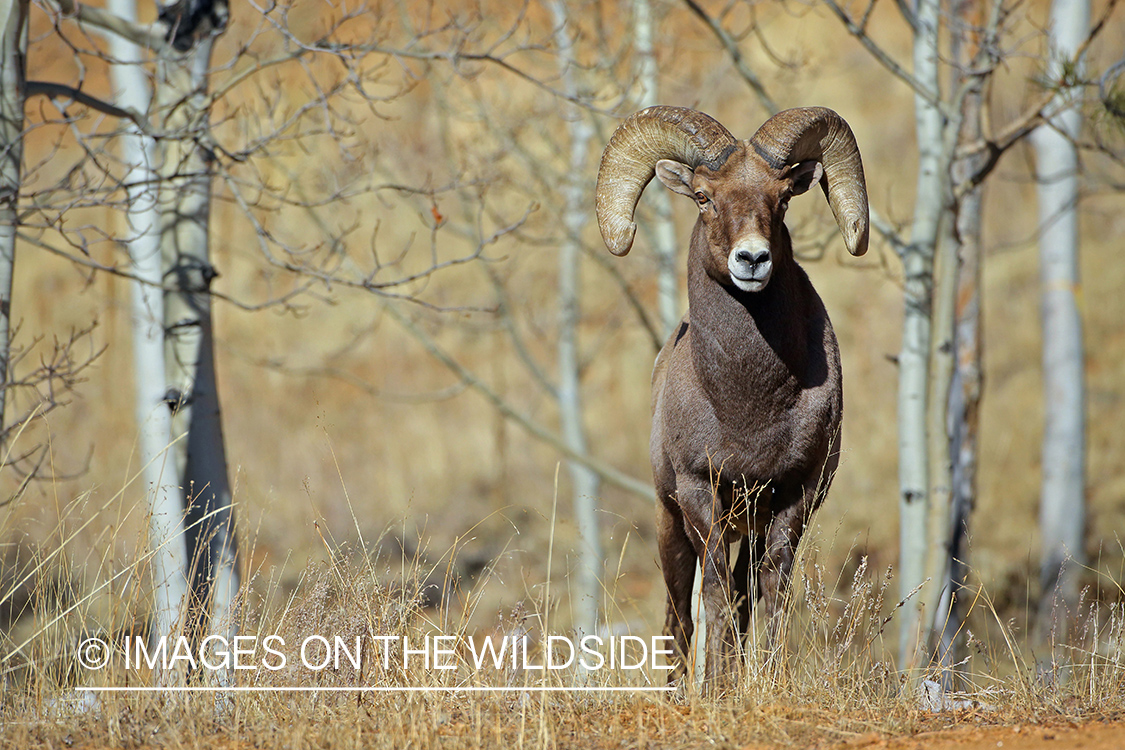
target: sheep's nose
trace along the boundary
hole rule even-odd
[[[769,250],[764,248],[757,248],[755,249],[739,249],[735,254],[735,261],[740,264],[757,265],[769,260]]]

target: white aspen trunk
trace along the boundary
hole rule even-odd
[[[1040,506],[1041,557],[1040,576],[1042,588],[1036,635],[1041,644],[1056,634],[1056,626],[1065,626],[1066,618],[1074,615],[1078,596],[1078,573],[1084,559],[1085,489],[1085,384],[1082,318],[1079,307],[1078,160],[1075,144],[1081,125],[1080,90],[1076,87],[1059,94],[1052,106],[1061,111],[1033,133],[1038,187],[1039,210],[1045,425],[1042,452],[1042,490]],[[1047,75],[1057,81],[1065,65],[1078,63],[1072,59],[1089,29],[1090,9],[1088,0],[1053,0],[1049,28],[1050,55]]]
[[[929,479],[927,441],[927,398],[931,329],[931,291],[933,263],[944,199],[944,178],[942,161],[943,121],[937,107],[918,93],[915,97],[916,123],[919,159],[915,209],[909,245],[903,250],[904,280],[904,310],[902,347],[899,357],[899,384],[898,407],[899,433],[900,531],[899,579],[901,595],[905,598],[921,586],[925,578]],[[940,18],[940,0],[919,0],[916,13],[917,27],[914,40],[914,76],[938,98],[940,89],[938,71],[938,30]],[[921,597],[915,593],[903,608],[900,623],[900,661],[905,668],[916,665],[922,633]]]
[[[952,466],[948,406],[954,367],[954,323],[959,260],[953,222],[948,220],[942,222],[934,273],[927,413],[928,463],[929,481],[925,578],[930,581],[918,596],[922,604],[921,631],[918,646],[920,659],[930,662],[937,639],[934,633],[940,633],[946,624],[942,618],[948,616],[948,609],[942,606],[948,601],[951,542],[949,517],[952,492]]]
[[[121,138],[122,160],[129,168],[124,177],[128,199],[126,245],[136,279],[131,284],[135,394],[135,412],[139,433],[138,443],[143,478],[150,507],[150,541],[154,587],[154,610],[150,639],[174,635],[181,626],[188,594],[186,539],[184,533],[184,499],[181,480],[167,454],[171,439],[171,412],[164,399],[168,384],[165,378],[162,274],[153,162],[154,143],[134,126]],[[151,86],[144,70],[142,50],[117,34],[107,34],[110,54],[118,62],[109,68],[117,105],[143,113],[149,111]],[[107,9],[128,22],[137,23],[136,0],[108,0]]]
[[[559,248],[558,311],[558,398],[563,439],[568,447],[583,454],[587,453],[587,441],[582,416],[578,330],[580,315],[580,234],[588,219],[585,167],[593,130],[587,118],[575,107],[568,107],[569,163],[562,188],[564,236]],[[600,491],[600,482],[597,474],[577,462],[567,461],[571,479],[574,511],[579,538],[577,590],[572,591],[574,627],[581,634],[591,634],[597,631],[602,585],[603,557],[597,515],[597,498]],[[553,0],[549,3],[556,31],[556,43],[564,89],[569,96],[577,96],[579,92],[574,76],[571,55],[574,45],[566,5],[560,0]]]
[[[21,185],[24,117],[28,5],[27,0],[0,0],[0,436],[3,432],[10,359],[10,325],[13,279],[18,221],[18,203]]]
[[[648,201],[652,209],[650,221],[642,224],[650,238],[657,264],[657,281],[658,309],[662,337],[669,337],[682,317],[679,284],[679,267],[677,263],[677,249],[670,194],[666,189],[650,191]],[[657,63],[654,49],[655,23],[650,0],[633,0],[634,24],[634,45],[637,62],[637,75],[640,91],[637,101],[638,110],[660,104]]]
[[[183,487],[187,500],[186,533],[194,614],[188,624],[193,637],[205,632],[233,634],[237,626],[234,606],[239,580],[230,491],[214,365],[210,284],[216,274],[209,260],[209,229],[211,182],[210,155],[204,146],[209,128],[205,96],[212,41],[204,38],[183,58],[166,57],[158,62],[155,110],[164,120],[161,128],[172,135],[161,140],[157,164],[161,179],[159,195],[159,232],[166,285],[164,298],[165,364],[172,399],[177,402],[172,417],[172,433],[188,437],[175,443],[171,450],[177,475],[183,478]]]
[[[946,406],[950,469],[946,532],[946,561],[943,573],[944,582],[933,620],[936,630],[936,651],[945,689],[954,690],[952,665],[958,660],[955,641],[964,614],[959,597],[967,575],[967,538],[970,513],[975,502],[976,482],[977,427],[982,381],[980,323],[981,222],[984,186],[979,185],[964,194],[956,205],[952,239],[956,242],[958,266],[953,308],[952,371]],[[952,4],[953,25],[964,30],[953,36],[951,56],[960,70],[970,69],[975,52],[969,30],[980,26],[982,12],[975,0],[955,0]],[[984,102],[982,81],[973,80],[962,105],[959,143],[974,142],[981,137],[981,120]],[[951,169],[951,185],[957,188],[970,179],[980,163],[980,156],[954,160]],[[961,75],[954,75],[955,86],[968,83]]]

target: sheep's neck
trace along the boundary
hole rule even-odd
[[[731,286],[722,285],[709,277],[701,262],[689,262],[688,287],[693,363],[700,382],[713,403],[740,404],[745,411],[732,417],[741,420],[753,414],[768,418],[792,407],[800,395],[808,361],[807,330],[808,308],[805,292],[807,278],[791,258],[778,258],[770,281],[763,290],[753,293],[742,292]]]

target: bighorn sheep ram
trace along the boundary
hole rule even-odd
[[[825,494],[837,465],[842,405],[839,347],[822,301],[793,257],[790,235],[783,221],[789,200],[820,182],[851,255],[866,253],[869,231],[868,203],[860,155],[851,129],[837,113],[825,108],[791,109],[771,117],[749,140],[739,141],[709,115],[689,109],[658,105],[633,114],[617,128],[601,157],[595,208],[603,238],[610,251],[621,257],[630,251],[636,229],[632,216],[642,191],[655,174],[669,189],[694,199],[700,212],[690,240],[687,280],[689,311],[656,357],[652,381],[652,431],[650,449],[655,483],[659,553],[668,595],[665,635],[673,636],[677,663],[670,682],[684,675],[692,631],[691,600],[696,562],[702,564],[702,597],[706,620],[706,685],[727,684],[738,662],[753,603],[761,594],[766,608],[768,644],[778,644],[782,608],[798,543],[809,518]],[[731,571],[727,546],[741,537],[740,555]]]

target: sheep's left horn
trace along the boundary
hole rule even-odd
[[[662,159],[674,159],[695,168],[703,164],[717,170],[737,147],[737,140],[718,122],[704,113],[691,109],[666,106],[653,106],[633,114],[617,128],[604,150],[599,169],[596,192],[596,213],[603,238],[609,250],[618,257],[627,254],[631,248],[636,229],[633,217],[641,193],[654,175],[656,162]]]
[[[849,251],[854,256],[862,255],[867,251],[869,236],[869,209],[862,162],[854,135],[845,120],[832,110],[820,107],[783,110],[764,123],[750,140],[751,147],[776,169],[805,160],[816,160],[822,164],[824,172],[822,185]]]

